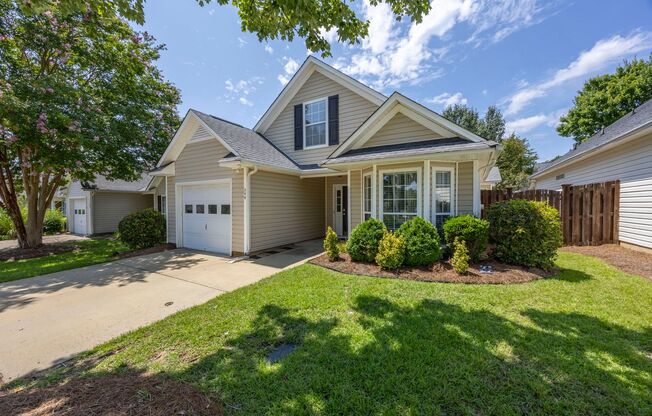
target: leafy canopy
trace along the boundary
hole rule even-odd
[[[257,34],[259,40],[281,39],[291,41],[297,36],[303,38],[308,49],[315,52],[321,52],[323,56],[330,56],[330,45],[323,35],[324,31],[336,30],[340,42],[351,44],[357,43],[368,34],[368,21],[361,20],[350,6],[351,3],[343,0],[304,0],[299,2],[295,0],[215,0],[218,5],[231,5],[238,10],[242,30]],[[144,22],[144,0],[20,0],[22,7],[26,10],[40,12],[51,9],[57,3],[60,10],[70,13],[92,11],[100,15],[109,15],[115,13],[141,24]],[[416,22],[421,22],[423,16],[430,11],[430,0],[370,0],[371,6],[384,2],[390,6],[398,21],[407,16]],[[213,0],[196,0],[200,6],[210,4]]]
[[[630,62],[626,61],[616,69],[615,73],[598,76],[588,80],[574,99],[574,105],[565,116],[561,117],[557,132],[562,136],[571,137],[578,143],[586,140],[640,105],[652,98],[652,53],[648,59],[634,60]]]

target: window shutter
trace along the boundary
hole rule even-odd
[[[329,145],[337,145],[339,142],[339,95],[336,95],[328,97],[328,128],[329,134],[328,141]]]
[[[303,104],[298,104],[294,106],[294,146],[295,150],[301,150],[303,147]]]

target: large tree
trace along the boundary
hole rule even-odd
[[[443,112],[444,117],[488,140],[499,141],[502,139],[505,133],[505,120],[500,110],[496,106],[490,105],[482,118],[481,118],[478,111],[474,108],[463,104],[455,104],[446,107]]]
[[[165,80],[154,64],[162,47],[148,34],[135,32],[125,21],[109,14],[100,16],[92,11],[84,13],[64,13],[56,7],[42,14],[26,14],[12,1],[0,0],[0,202],[14,222],[20,247],[36,247],[42,243],[43,218],[56,190],[68,176],[91,181],[97,173],[112,179],[135,179],[141,172],[154,164],[166,146],[178,122],[176,107],[179,101],[179,91]],[[23,222],[18,201],[22,189],[27,205],[27,220]]]
[[[626,62],[617,68],[615,73],[598,76],[588,80],[574,99],[574,105],[565,116],[561,117],[557,130],[561,136],[571,137],[578,143],[584,141],[648,100],[652,99],[652,54],[647,60],[642,59]]]
[[[352,44],[367,36],[369,22],[361,20],[351,6],[351,2],[344,0],[305,0],[301,1],[291,0],[196,0],[201,6],[209,4],[213,1],[220,5],[231,5],[237,9],[242,30],[257,34],[259,40],[281,39],[291,41],[297,36],[303,38],[308,49],[315,52],[320,52],[325,56],[330,56],[330,46],[324,35],[324,31],[336,30],[340,41]],[[146,0],[20,0],[24,10],[39,12],[50,9],[56,3],[60,9],[73,13],[91,10],[101,14],[110,14],[116,11],[126,18],[142,24],[144,20],[143,6]],[[407,16],[416,22],[421,22],[423,16],[430,11],[430,0],[369,0],[373,6],[383,2],[390,6],[397,20]]]

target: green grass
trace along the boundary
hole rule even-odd
[[[37,258],[12,261],[4,261],[0,262],[0,283],[12,281],[60,271],[67,270],[108,261],[114,259],[113,253],[127,251],[127,247],[121,242],[116,240],[103,238],[104,239],[94,239],[65,243],[78,247],[77,251]]]
[[[550,415],[555,414],[650,414],[652,407],[652,282],[620,272],[596,259],[572,253],[561,253],[557,264],[565,270],[556,277],[526,284],[500,286],[427,283],[343,275],[308,264],[276,275],[123,336],[86,354],[94,359],[90,374],[130,370],[148,374],[164,374],[191,383],[222,401],[226,414],[240,415],[335,414],[357,415],[386,414]],[[297,349],[277,364],[268,364],[266,355],[281,343],[296,343]]]

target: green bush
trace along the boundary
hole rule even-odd
[[[459,237],[456,237],[453,243],[453,247],[454,253],[451,259],[451,263],[456,273],[462,275],[467,273],[469,265],[469,252],[466,245],[465,241]]]
[[[47,209],[45,215],[43,225],[43,234],[56,234],[64,232],[66,227],[66,218],[60,210],[54,209]]]
[[[165,242],[166,232],[165,228],[166,226],[165,218],[163,214],[150,208],[127,215],[120,222],[118,226],[119,239],[132,249],[139,249],[151,247],[161,244]]]
[[[411,266],[418,266],[431,264],[441,259],[442,254],[440,244],[439,234],[435,226],[421,217],[415,217],[402,224],[396,232],[396,235],[404,238],[406,247],[405,260],[405,264]]]
[[[325,251],[330,261],[335,261],[339,259],[340,249],[338,237],[334,230],[329,226],[327,230],[326,236],[323,245]]]
[[[468,249],[471,260],[477,261],[487,248],[489,235],[489,222],[475,217],[472,215],[463,215],[448,219],[443,226],[445,240],[448,246],[452,247],[455,241],[458,237],[464,241]]]
[[[11,219],[6,211],[0,208],[0,239],[5,238],[12,238],[15,233],[14,225]]]
[[[559,214],[557,210],[544,202],[535,202],[523,200],[511,200],[492,204],[489,209],[488,218],[490,224],[489,235],[491,240],[496,246],[493,254],[497,259],[507,263],[547,269],[553,266],[557,250],[563,243]]]
[[[374,218],[370,218],[357,226],[352,232],[347,242],[346,250],[353,261],[362,261],[373,262],[378,252],[378,246],[386,230],[385,225],[379,220]]]
[[[377,255],[375,259],[377,264],[383,269],[392,270],[397,269],[403,265],[405,258],[405,249],[406,247],[404,238],[393,233],[386,231],[380,242]]]

